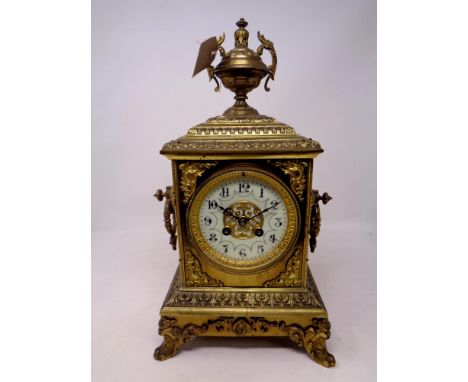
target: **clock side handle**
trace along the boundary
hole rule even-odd
[[[173,250],[176,250],[177,246],[176,224],[175,217],[175,201],[174,194],[171,186],[167,186],[165,193],[159,188],[153,196],[159,201],[161,201],[165,198],[166,199],[164,207],[163,216],[166,229],[170,236],[169,244],[171,245]]]
[[[310,232],[309,230],[310,238],[310,244],[311,252],[314,252],[317,244],[317,236],[319,235],[321,223],[321,218],[319,202],[320,200],[325,205],[333,198],[326,192],[321,195],[318,190],[313,190],[313,202],[311,211]]]

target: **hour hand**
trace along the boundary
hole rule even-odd
[[[223,212],[224,213],[229,215],[233,217],[237,220],[239,221],[239,218],[233,214],[230,208],[225,208],[218,204],[218,206]]]

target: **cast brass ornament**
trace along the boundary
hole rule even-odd
[[[259,290],[224,288],[198,290],[183,288],[180,283],[180,273],[178,268],[175,274],[174,278],[166,298],[164,302],[164,306],[173,308],[178,307],[180,308],[197,306],[204,307],[241,308],[269,308],[312,309],[320,311],[325,308],[318,293],[317,288],[310,272],[308,272],[306,289],[276,288],[266,288]]]
[[[154,195],[159,202],[166,198],[163,215],[164,219],[165,227],[170,236],[169,244],[171,245],[173,250],[176,250],[177,238],[176,232],[175,211],[175,195],[173,191],[171,186],[167,186],[165,193],[159,188]]]
[[[332,198],[326,191],[323,195],[320,195],[318,190],[313,190],[313,204],[311,212],[310,238],[311,252],[314,252],[316,247],[317,241],[317,237],[320,232],[321,223],[321,219],[319,201],[321,201],[324,205],[328,203]]]
[[[224,214],[223,220],[224,226],[231,230],[231,235],[236,238],[241,240],[253,238],[255,235],[255,229],[262,229],[264,219],[260,209],[258,206],[252,203],[244,201],[241,201],[228,206],[228,211],[232,211],[232,214]]]
[[[287,263],[286,270],[274,279],[266,282],[264,285],[266,287],[299,286],[300,284],[302,265],[300,257],[302,248],[297,248],[293,254],[290,258]]]
[[[187,204],[196,188],[196,183],[198,177],[202,176],[206,169],[208,169],[216,165],[216,162],[206,163],[183,163],[179,165],[179,170],[180,168],[182,174],[182,178],[180,184],[180,190],[184,193],[184,197],[183,202]]]
[[[312,189],[314,159],[324,151],[318,141],[297,134],[293,127],[261,113],[246,103],[248,93],[258,87],[265,77],[264,90],[269,91],[268,82],[275,79],[278,59],[274,44],[259,31],[256,35],[261,45],[250,50],[248,23],[241,18],[234,33],[234,47],[230,50],[224,48],[225,34],[207,40],[201,44],[193,75],[206,69],[209,79],[216,82],[216,91],[220,91],[220,83],[235,94],[235,103],[221,114],[189,128],[186,134],[164,144],[160,152],[170,160],[172,165],[172,184],[153,195],[160,201],[165,200],[163,218],[172,248],[178,250],[179,263],[160,312],[159,332],[164,342],[155,350],[154,357],[158,360],[165,360],[176,355],[184,344],[199,336],[244,337],[279,336],[287,337],[304,349],[311,359],[326,367],[334,366],[336,360],[327,350],[326,342],[330,337],[328,314],[308,265],[309,249],[315,253],[321,222],[320,200],[325,205],[332,197]],[[219,63],[214,62],[219,52]]]
[[[267,85],[270,79],[274,80],[274,76],[276,71],[277,63],[277,59],[276,52],[274,48],[274,44],[270,41],[265,38],[259,31],[257,35],[259,40],[262,44],[257,48],[257,53],[260,57],[262,54],[264,49],[267,49],[270,53],[272,57],[272,64],[268,66],[268,76],[265,82],[264,87],[265,91],[270,91],[270,89]]]
[[[187,286],[224,286],[221,282],[210,277],[207,273],[202,271],[200,263],[190,250],[187,250],[186,262],[187,278],[186,282]]]
[[[178,326],[177,318],[162,316],[159,322],[159,334],[164,337],[164,342],[155,350],[154,357],[159,360],[165,360],[174,356],[180,351],[181,345],[192,340],[201,335],[221,335],[241,337],[246,337],[272,335],[279,333],[285,333],[295,344],[304,349],[309,356],[318,363],[326,367],[330,367],[335,365],[335,357],[328,352],[325,341],[330,337],[330,322],[325,318],[316,318],[312,319],[312,324],[306,327],[295,324],[288,325],[283,321],[269,320],[262,317],[221,317],[212,320],[208,320],[201,325],[187,324],[183,326]]]
[[[290,339],[300,347],[302,347],[312,359],[323,366],[328,367],[335,366],[335,359],[333,355],[329,353],[326,346],[326,342],[330,337],[330,331],[331,325],[327,318],[312,318],[312,325],[305,328],[295,324],[287,326],[282,326],[282,330],[286,331]]]
[[[182,344],[190,341],[206,331],[206,326],[201,327],[193,324],[186,325],[182,328],[176,326],[177,322],[176,318],[164,317],[164,316],[160,318],[158,334],[164,337],[164,342],[154,351],[154,358],[158,360],[165,360],[174,356],[178,353]]]
[[[306,187],[305,175],[304,171],[307,166],[306,162],[295,160],[288,160],[286,161],[274,161],[273,165],[280,168],[286,175],[289,175],[290,179],[291,186],[295,194],[296,194],[300,201],[303,201],[303,193]]]

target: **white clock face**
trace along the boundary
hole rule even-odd
[[[210,255],[226,265],[252,265],[266,262],[281,255],[289,247],[297,231],[298,215],[293,198],[285,186],[271,176],[255,171],[235,171],[224,173],[205,184],[195,197],[189,222],[191,231],[196,242],[200,243],[203,253]]]
[[[229,180],[218,185],[203,199],[199,214],[201,231],[206,241],[222,255],[240,260],[256,258],[272,251],[283,239],[288,222],[288,217],[285,203],[277,192],[268,185],[253,178],[245,177],[238,180]]]

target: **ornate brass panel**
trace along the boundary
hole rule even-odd
[[[180,283],[180,272],[177,271],[175,275],[163,306],[172,308],[179,307],[216,307],[225,308],[229,307],[235,309],[239,308],[243,309],[248,308],[281,308],[300,309],[325,310],[325,308],[311,274],[308,274],[307,284],[307,288],[194,288],[183,288]]]
[[[289,190],[282,181],[271,173],[257,166],[253,165],[242,164],[229,166],[215,173],[208,179],[202,185],[197,193],[192,199],[187,209],[187,224],[189,237],[196,248],[200,258],[211,264],[214,267],[228,273],[253,273],[258,272],[270,267],[290,250],[297,240],[300,224],[300,219],[299,208],[295,199]],[[218,185],[228,180],[241,178],[242,174],[248,177],[252,177],[260,180],[274,189],[280,196],[285,204],[287,210],[288,226],[281,242],[270,252],[261,257],[248,260],[236,259],[224,256],[217,252],[205,239],[201,232],[200,223],[199,212],[201,204],[210,191]]]
[[[286,268],[284,272],[283,272],[274,279],[266,282],[264,284],[265,287],[272,287],[279,286],[283,287],[296,286],[300,286],[301,284],[302,263],[301,259],[302,255],[302,248],[298,247],[294,252],[287,262]]]
[[[186,260],[185,264],[186,268],[186,286],[223,286],[223,283],[210,277],[206,272],[203,272],[200,263],[196,257],[195,257],[189,248],[186,252]]]
[[[178,166],[182,174],[180,186],[180,190],[184,193],[184,197],[183,202],[187,203],[192,195],[195,191],[196,187],[197,179],[202,176],[205,171],[210,168],[216,165],[216,162],[207,162],[201,163],[196,162],[192,163],[183,163]]]
[[[281,161],[272,161],[273,165],[279,168],[287,175],[289,175],[291,187],[294,192],[297,196],[300,201],[304,201],[303,193],[306,188],[305,169],[307,166],[307,162],[296,160],[283,160]]]

